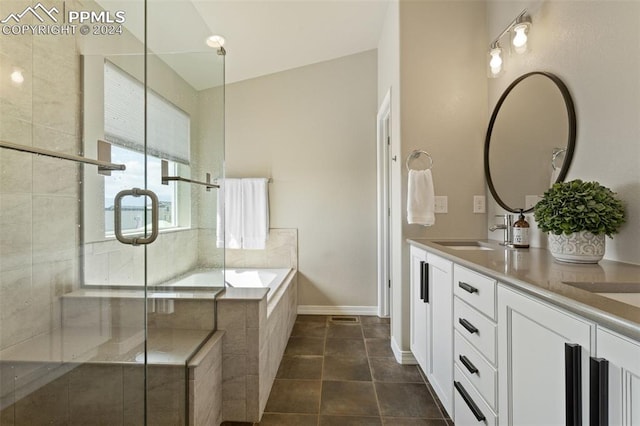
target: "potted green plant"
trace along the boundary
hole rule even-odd
[[[610,237],[617,232],[625,221],[625,213],[622,201],[616,197],[616,193],[596,182],[583,182],[580,178],[572,181],[555,183],[543,196],[534,209],[534,217],[540,230],[549,234],[549,250],[557,260],[576,263],[596,263],[604,257],[605,247],[605,235]]]

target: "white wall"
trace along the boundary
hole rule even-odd
[[[226,139],[225,168],[227,177],[265,176],[274,179],[270,186],[270,219],[272,228],[298,228],[299,241],[299,303],[308,307],[356,306],[374,309],[376,302],[376,70],[377,55],[375,50],[228,85],[226,91]]]
[[[397,155],[399,160],[392,165],[392,251],[392,337],[396,352],[409,350],[409,263],[407,238],[482,238],[486,233],[486,215],[472,213],[473,195],[485,195],[482,155],[487,115],[486,99],[487,91],[486,75],[484,71],[485,3],[473,1],[401,1],[390,4],[379,48],[379,99],[385,94],[388,87],[392,87],[392,155]],[[424,149],[432,155],[435,195],[448,195],[448,214],[436,214],[436,224],[429,228],[406,224],[406,208],[407,174],[405,159],[413,149]]]
[[[607,239],[606,259],[640,264],[640,152],[640,30],[640,3],[636,1],[583,1],[509,2],[496,1],[488,3],[489,36],[485,46],[524,8],[528,7],[532,15],[533,25],[530,33],[531,51],[522,57],[512,56],[507,58],[505,75],[489,82],[489,107],[491,111],[501,94],[511,81],[523,74],[536,70],[552,72],[562,79],[572,94],[577,116],[577,137],[574,157],[567,179],[595,180],[615,191],[626,204],[627,222],[613,239]],[[533,238],[544,244],[544,239],[539,235]]]

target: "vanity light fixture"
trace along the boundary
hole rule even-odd
[[[500,40],[508,33],[510,33],[511,50],[519,54],[526,52],[528,47],[528,35],[531,25],[531,18],[527,13],[526,8],[510,23],[490,45],[488,57],[488,75],[492,78],[499,77],[504,69],[504,51],[500,44]]]

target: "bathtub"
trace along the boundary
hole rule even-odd
[[[217,269],[203,269],[194,271],[188,274],[162,284],[161,287],[165,286],[175,288],[187,287],[191,288],[206,287],[257,288],[269,288],[268,298],[275,294],[285,280],[291,269],[287,268],[249,268]]]

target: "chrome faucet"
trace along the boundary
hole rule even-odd
[[[503,219],[503,223],[494,225],[489,228],[490,231],[494,231],[500,229],[504,229],[503,243],[499,244],[507,246],[513,244],[513,215],[509,214],[502,215],[495,215]]]

